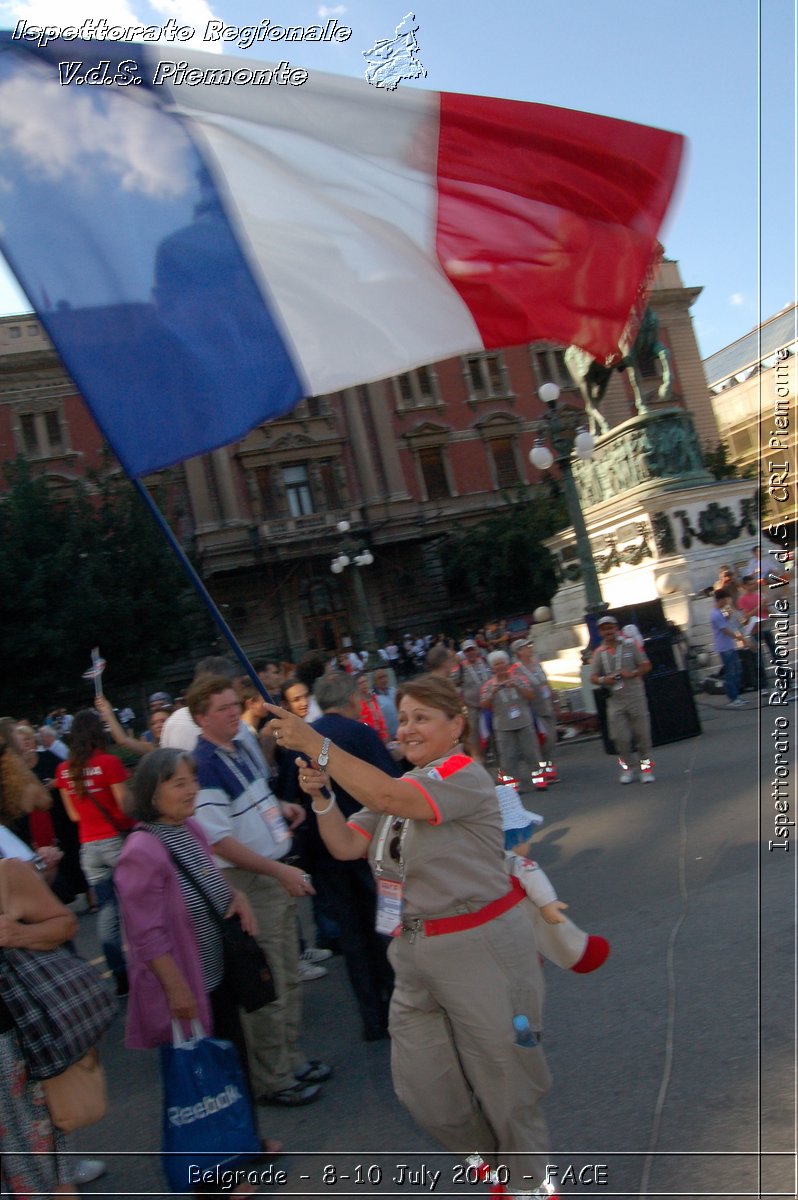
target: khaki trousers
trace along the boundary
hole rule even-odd
[[[524,786],[533,773],[538,772],[542,754],[536,731],[530,725],[517,730],[507,731],[494,730],[498,762],[503,773],[511,776]]]
[[[231,885],[246,895],[252,907],[258,926],[257,940],[266,954],[274,978],[277,1000],[250,1014],[241,1013],[249,1056],[253,1090],[256,1097],[282,1090],[295,1084],[294,1072],[305,1064],[307,1058],[299,1046],[302,996],[297,974],[299,956],[296,904],[281,885],[270,877],[235,868],[227,868],[224,872]]]
[[[649,712],[645,692],[625,688],[619,693],[614,693],[608,700],[607,709],[608,731],[620,758],[628,765],[632,765],[632,745],[634,741],[636,756],[641,760],[649,758],[651,753],[651,737]]]
[[[393,940],[388,954],[397,976],[390,1008],[393,1082],[397,1095],[418,1123],[447,1149],[463,1156],[476,1152],[493,1167],[504,1163],[510,1170],[510,1188],[527,1192],[544,1179],[549,1141],[546,1122],[538,1102],[550,1087],[551,1079],[541,1045],[531,1048],[516,1046],[513,1016],[526,1014],[534,1031],[542,1030],[543,983],[531,922],[518,906],[495,920],[472,930],[431,937],[406,933]]]

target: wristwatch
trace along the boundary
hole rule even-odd
[[[317,762],[320,768],[324,769],[327,767],[329,758],[329,751],[331,743],[330,738],[325,737],[323,741],[321,750],[317,757]]]

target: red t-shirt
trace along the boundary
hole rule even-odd
[[[758,591],[753,593],[743,593],[739,598],[737,604],[738,609],[743,616],[748,620],[753,616],[757,616],[763,619],[767,619],[768,615],[767,604]]]
[[[69,776],[69,762],[62,762],[57,769],[55,780],[56,786],[66,792],[72,805],[79,815],[79,839],[82,844],[117,836],[120,832],[132,829],[136,823],[122,813],[113,795],[110,785],[124,782],[128,777],[128,771],[116,756],[97,751],[89,760],[83,771],[85,795],[76,795],[73,783]],[[114,824],[99,809],[105,809],[113,818]]]
[[[382,711],[376,698],[372,695],[367,699],[362,700],[359,721],[374,730],[385,744],[388,740],[388,735]]]

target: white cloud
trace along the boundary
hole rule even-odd
[[[322,18],[333,17],[344,15],[347,10],[346,6],[340,4],[333,7],[322,5],[317,9],[317,15]]]
[[[736,292],[731,294],[729,298],[729,303],[733,306],[740,306],[744,304],[744,297],[742,293]]]
[[[14,24],[17,20],[25,20],[35,25],[80,26],[87,20],[105,19],[109,24],[128,27],[139,25],[161,25],[173,17],[179,24],[191,26],[197,35],[188,42],[179,43],[219,53],[223,50],[221,43],[205,43],[202,38],[207,22],[218,17],[206,0],[139,0],[137,7],[146,11],[135,12],[127,0],[0,0],[0,15],[6,23]]]
[[[191,184],[191,165],[182,133],[167,122],[146,101],[125,103],[124,121],[120,121],[111,95],[101,94],[98,100],[80,93],[76,103],[64,106],[57,103],[62,89],[56,81],[18,75],[0,86],[0,143],[15,150],[41,178],[54,180],[65,177],[100,179],[104,175],[125,191],[169,199],[184,195]]]
[[[195,36],[189,43],[183,43],[215,53],[223,53],[223,44],[219,42],[204,42],[203,35],[208,21],[219,18],[219,14],[215,13],[205,0],[149,0],[150,7],[159,15],[168,19],[172,17],[181,24],[191,26],[195,31]]]

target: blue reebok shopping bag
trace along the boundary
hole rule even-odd
[[[192,1038],[184,1039],[178,1022],[173,1022],[173,1044],[162,1047],[164,1103],[162,1164],[171,1189],[176,1192],[189,1192],[199,1183],[216,1181],[216,1169],[228,1169],[261,1153],[261,1148],[239,1059],[234,1046],[229,1042],[205,1036],[201,1025],[192,1021]]]

